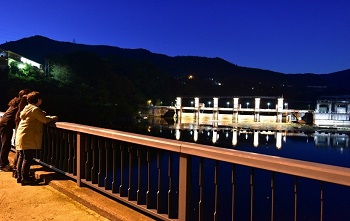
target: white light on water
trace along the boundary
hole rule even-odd
[[[194,141],[197,142],[198,140],[198,130],[194,130]]]
[[[254,147],[258,147],[259,143],[259,132],[258,131],[254,131],[254,139],[253,143]]]
[[[178,129],[177,128],[175,136],[176,140],[179,140],[180,138],[180,130]]]
[[[277,149],[281,149],[282,145],[282,133],[281,132],[277,132],[276,135],[276,147]]]
[[[235,146],[237,145],[237,132],[235,129],[232,134],[233,135],[232,138],[232,145]]]

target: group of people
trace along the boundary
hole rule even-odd
[[[0,136],[1,140],[0,159],[0,171],[5,172],[13,172],[13,177],[17,179],[17,182],[23,185],[31,185],[36,183],[35,178],[30,173],[30,167],[36,151],[40,149],[42,144],[43,124],[54,122],[58,120],[57,116],[48,116],[40,107],[42,103],[42,98],[40,93],[36,91],[32,91],[28,89],[22,89],[15,98],[11,99],[8,105],[9,107],[0,120]],[[8,158],[11,150],[12,143],[13,131],[15,131],[15,138],[16,156],[12,167]]]

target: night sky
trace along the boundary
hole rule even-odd
[[[72,42],[91,45],[107,45],[133,49],[138,48],[143,48],[155,53],[165,54],[171,56],[190,56],[219,57],[240,66],[260,68],[285,73],[312,73],[319,74],[335,72],[350,68],[350,0],[209,0],[70,0],[3,0],[0,5],[1,13],[0,44],[36,35],[41,35],[59,41]]]

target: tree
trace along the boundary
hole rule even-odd
[[[39,80],[43,78],[44,77],[44,73],[42,69],[38,69],[38,68],[25,63],[20,62],[16,61],[12,61],[10,64],[10,68],[9,75],[10,78],[17,78],[25,80]]]
[[[63,65],[53,64],[51,69],[50,74],[54,80],[57,80],[61,86],[65,86],[71,83],[72,83],[72,72],[70,68],[66,65]]]

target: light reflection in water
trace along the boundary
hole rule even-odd
[[[245,134],[245,139],[248,140],[250,136],[253,136],[253,146],[258,148],[259,144],[259,135],[264,132],[258,131],[254,131],[253,133],[245,131],[240,131],[239,134],[237,132],[237,130],[232,130],[232,146],[236,146],[238,142],[238,135]],[[209,138],[211,135],[211,140],[213,144],[217,143],[220,137],[220,132],[219,134],[218,130],[214,129],[215,130],[210,130],[206,133]],[[282,139],[286,140],[285,136],[282,136],[282,132],[269,132],[274,134],[276,138],[276,146],[279,150],[282,146]],[[193,141],[196,142],[198,141],[198,130],[194,130],[194,131],[190,130],[189,132],[190,136],[193,136]],[[187,131],[182,131],[179,129],[175,129],[175,136],[176,140],[180,140],[181,138],[181,133]],[[225,132],[225,139],[229,138],[229,132]],[[267,143],[269,140],[269,136],[267,133],[266,138]]]
[[[232,140],[232,145],[235,146],[236,146],[238,141],[237,140],[237,130],[233,130],[233,131],[232,135],[233,133]]]
[[[253,142],[254,147],[258,147],[259,143],[259,132],[258,131],[254,131],[254,144]]]
[[[276,148],[279,149],[282,147],[282,133],[281,132],[277,132],[276,135]]]
[[[198,130],[194,130],[194,141],[197,142],[198,140]]]
[[[180,139],[181,131],[178,129],[176,129],[176,133],[175,134],[176,140],[179,140]]]
[[[310,142],[309,141],[309,137],[313,137],[313,139],[315,146],[327,146],[344,147],[348,147],[349,143],[349,135],[345,134],[331,133],[323,133],[315,132],[312,134],[306,134],[303,132],[290,132],[290,133],[279,131],[265,131],[253,130],[253,131],[234,128],[229,129],[211,128],[206,127],[204,128],[194,129],[179,127],[175,127],[175,140],[181,140],[181,134],[188,131],[194,142],[198,142],[200,138],[199,133],[206,133],[206,136],[211,140],[212,144],[216,144],[220,139],[220,134],[224,134],[221,139],[229,139],[230,136],[232,136],[232,145],[233,147],[237,146],[239,141],[238,137],[244,134],[245,140],[249,141],[252,136],[252,145],[257,148],[261,143],[260,139],[262,135],[265,136],[266,143],[269,143],[270,139],[270,136],[274,136],[275,146],[277,149],[281,149],[286,142],[287,144],[287,136],[298,136],[306,138],[306,143]]]
[[[139,132],[154,136],[172,139],[225,148],[276,156],[322,163],[340,166],[350,167],[350,157],[349,138],[350,132],[328,131],[324,130],[316,131],[303,131],[297,128],[291,130],[287,130],[283,127],[278,129],[268,126],[261,126],[261,129],[248,127],[244,125],[241,127],[224,126],[212,125],[213,126],[195,124],[166,123],[162,124],[146,124],[146,132],[143,127]]]

